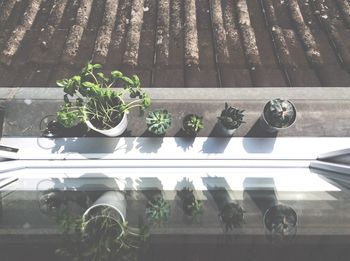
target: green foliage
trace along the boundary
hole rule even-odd
[[[201,117],[195,114],[191,115],[190,116],[187,120],[185,117],[184,126],[185,131],[192,135],[196,135],[200,130],[204,128],[203,119],[203,117]]]
[[[171,114],[166,110],[157,110],[153,112],[150,112],[147,118],[146,117],[146,122],[148,129],[150,132],[155,134],[156,135],[162,135],[166,133],[167,129],[171,126],[172,120]]]
[[[283,100],[278,98],[270,101],[264,113],[265,113],[265,117],[267,121],[271,126],[279,128],[288,127],[293,121],[295,117],[295,111],[293,105],[287,100]]]
[[[165,222],[167,221],[170,215],[170,207],[169,202],[165,201],[163,197],[159,197],[152,200],[148,201],[148,205],[146,209],[146,215],[150,224],[152,225],[156,225],[160,226]]]
[[[246,123],[243,120],[244,116],[243,112],[245,111],[243,110],[241,110],[227,105],[229,104],[225,103],[225,109],[221,112],[221,116],[217,118],[222,124],[225,128],[230,129],[237,129],[242,123]]]
[[[238,204],[232,203],[228,203],[223,206],[223,207],[220,212],[219,216],[222,221],[225,225],[226,230],[231,230],[234,228],[241,227],[244,222],[244,211]]]
[[[138,107],[141,113],[152,104],[149,96],[141,87],[139,78],[134,74],[131,78],[124,76],[122,72],[118,71],[111,71],[109,78],[101,71],[102,67],[100,64],[92,64],[90,61],[83,69],[80,74],[67,79],[57,81],[57,85],[63,88],[65,93],[64,98],[64,103],[57,115],[58,121],[64,126],[68,128],[72,127],[77,124],[84,121],[89,120],[98,128],[103,129],[109,129],[116,126],[121,120],[124,114],[129,112],[133,108]],[[124,103],[124,97],[127,93],[134,100],[128,103]],[[117,91],[111,88],[116,87],[119,82],[123,86],[121,90]]]

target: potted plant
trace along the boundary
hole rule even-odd
[[[133,108],[138,107],[141,113],[151,104],[151,100],[147,93],[142,90],[139,79],[135,74],[131,78],[124,76],[120,71],[111,71],[110,77],[106,77],[101,71],[102,67],[100,64],[92,64],[89,62],[83,69],[80,75],[76,75],[69,79],[65,79],[57,81],[57,85],[64,88],[64,103],[61,107],[57,115],[57,119],[64,127],[69,128],[76,125],[81,122],[85,122],[88,127],[107,136],[117,136],[122,134],[125,130],[127,126],[127,114]],[[127,103],[123,100],[127,93],[134,100]],[[123,87],[119,92],[112,88],[121,83]]]
[[[166,132],[170,127],[172,122],[172,118],[170,113],[166,110],[162,109],[164,110],[157,110],[149,113],[146,119],[147,129],[149,132],[156,136],[164,136]]]
[[[233,202],[229,202],[231,203],[226,203],[221,209],[219,215],[219,216],[221,220],[224,224],[227,231],[229,230],[233,230],[234,228],[241,227],[244,223],[244,211],[242,207],[238,204]]]
[[[200,130],[204,128],[203,119],[203,117],[201,117],[195,114],[190,114],[186,116],[185,117],[183,121],[183,129],[186,134],[190,136],[196,136]]]
[[[296,120],[296,109],[293,103],[288,100],[285,100],[278,98],[277,99],[271,100],[264,106],[263,112],[260,118],[260,123],[263,128],[270,132],[275,132],[280,130],[285,129],[293,125]]]
[[[165,222],[167,221],[170,215],[170,206],[168,202],[164,200],[165,199],[161,196],[156,196],[154,197],[148,201],[146,211],[146,215],[151,226],[152,225],[156,225],[160,226]]]
[[[297,228],[297,215],[294,209],[289,206],[282,204],[277,204],[269,208],[268,208],[264,215],[263,220],[266,233],[268,238],[273,242],[278,242],[287,241],[293,239],[296,234]]]
[[[177,193],[182,201],[182,207],[183,211],[186,216],[191,218],[191,221],[198,222],[199,218],[203,213],[203,203],[195,198],[194,192],[190,188],[186,187]]]
[[[225,188],[221,187],[215,187],[209,190],[212,196],[218,207],[219,211],[219,217],[220,221],[224,224],[226,232],[235,228],[240,227],[244,224],[245,214],[244,216],[245,211],[243,209],[239,204],[234,202],[230,197],[229,193]]]
[[[225,108],[221,113],[220,117],[218,117],[218,124],[220,132],[225,136],[232,136],[233,134],[242,123],[246,123],[243,120],[244,116],[243,112],[245,111],[232,107],[227,105],[229,104],[225,103]]]
[[[65,239],[64,246],[56,251],[59,254],[70,260],[97,260],[95,261],[118,259],[122,256],[128,256],[141,246],[144,236],[140,230],[129,226],[125,220],[125,198],[122,193],[115,191],[108,191],[103,194],[84,214],[82,218],[74,219],[68,214],[63,212],[58,215],[57,222],[63,232]]]

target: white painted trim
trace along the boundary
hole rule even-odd
[[[18,152],[13,154],[12,158],[24,160],[39,160],[43,159],[52,160],[75,160],[92,159],[111,160],[115,159],[138,160],[162,160],[166,159],[179,160],[212,160],[216,159],[237,160],[316,160],[319,155],[332,151],[342,150],[350,148],[350,138],[275,138],[211,138],[199,137],[192,141],[182,138],[71,138],[61,138],[57,139],[37,138],[11,138],[5,137],[0,140],[1,145],[19,148]],[[9,158],[12,156],[7,152],[0,152],[0,157]]]

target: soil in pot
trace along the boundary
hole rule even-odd
[[[107,116],[106,118],[104,113],[105,107],[101,106],[98,102],[92,104],[92,100],[85,106],[90,107],[91,111],[97,111],[100,113],[98,114],[89,114],[88,112],[88,118],[91,124],[97,129],[102,130],[106,130],[111,129],[117,126],[122,120],[124,116],[124,113],[122,114],[118,111],[117,110],[113,112]],[[108,107],[107,106],[115,108],[123,104],[122,100],[118,99],[114,99],[110,101],[108,101],[104,106]],[[101,103],[102,104],[106,102],[104,99]]]

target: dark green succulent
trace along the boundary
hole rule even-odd
[[[165,201],[163,197],[159,197],[149,201],[146,210],[146,214],[150,224],[155,224],[160,226],[166,221],[167,221],[170,215],[170,207],[169,202]]]
[[[153,112],[150,112],[147,118],[146,117],[146,122],[148,129],[148,131],[155,134],[156,135],[162,135],[166,133],[167,129],[171,126],[172,120],[171,114],[166,110],[162,109],[164,110],[157,110]]]
[[[282,128],[287,127],[291,125],[295,119],[295,109],[291,102],[287,100],[283,100],[279,98],[276,99],[272,100],[271,100],[266,107],[264,112],[266,121],[272,126],[278,128]]]
[[[230,129],[237,129],[242,123],[246,123],[243,121],[244,115],[244,113],[243,115],[244,110],[241,110],[234,107],[228,106],[227,102],[226,104],[225,102],[225,109],[221,112],[221,116],[217,118],[222,124],[225,128]]]
[[[203,203],[199,200],[196,199],[193,190],[187,187],[186,187],[179,191],[178,194],[181,199],[183,203],[183,210],[185,214],[191,217],[192,221],[196,222],[200,219],[199,218],[203,213]]]
[[[241,206],[235,203],[228,203],[223,206],[223,207],[220,212],[219,216],[221,220],[225,225],[226,230],[231,230],[234,228],[241,227],[244,222],[244,211]]]

